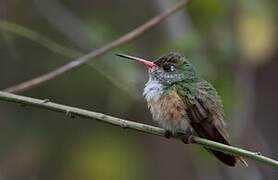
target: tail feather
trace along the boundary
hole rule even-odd
[[[229,145],[231,145],[228,140],[228,139],[224,133],[217,128],[218,127],[208,122],[202,122],[202,126],[198,123],[191,123],[191,125],[195,131],[200,137],[208,139],[214,141],[224,144]],[[235,166],[238,160],[242,162],[245,166],[248,166],[244,159],[241,157],[236,156],[222,152],[206,148],[209,152],[210,152],[218,159],[225,164],[229,166]]]
[[[192,103],[187,97],[184,99],[188,108],[186,109],[187,115],[189,119],[189,122],[191,126],[197,134],[198,136],[214,141],[218,142],[223,144],[230,145],[229,141],[223,126],[221,123],[221,119],[222,117],[213,116],[213,112],[212,114],[207,107],[206,103],[199,98],[195,99],[194,103]],[[210,152],[218,159],[224,163],[229,166],[235,166],[238,160],[242,162],[243,164],[247,165],[247,164],[242,157],[236,156],[226,153],[206,148],[209,152]]]
[[[210,152],[218,159],[225,164],[229,166],[235,166],[237,162],[237,158],[233,155],[231,155],[218,151],[212,150],[205,148]]]

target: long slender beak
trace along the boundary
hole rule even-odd
[[[152,62],[141,58],[128,55],[120,53],[116,53],[117,56],[128,59],[137,61],[143,64],[148,68],[151,68],[157,66],[156,64]]]

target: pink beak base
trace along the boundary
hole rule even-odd
[[[140,62],[146,66],[147,68],[151,68],[157,66],[156,64],[152,62],[141,58],[128,55],[120,53],[115,54],[120,57],[132,60],[135,60]]]

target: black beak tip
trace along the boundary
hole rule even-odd
[[[123,58],[126,58],[126,55],[121,53],[115,53],[115,55]]]
[[[115,53],[115,55],[125,59],[134,60],[137,58],[121,53]]]

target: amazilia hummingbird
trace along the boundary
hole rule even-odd
[[[227,133],[225,130],[224,115],[222,102],[215,88],[208,82],[200,78],[196,73],[191,63],[184,57],[178,53],[171,53],[161,57],[154,61],[151,61],[136,57],[123,54],[117,54],[118,56],[143,63],[148,69],[149,79],[145,86],[143,94],[147,102],[154,121],[158,123],[161,127],[174,134],[176,133],[183,132],[194,134],[200,137],[225,144],[230,145]],[[246,166],[246,162],[240,157],[239,157],[210,149],[206,149],[210,152],[218,159],[227,165],[234,166],[238,160],[242,161]]]

